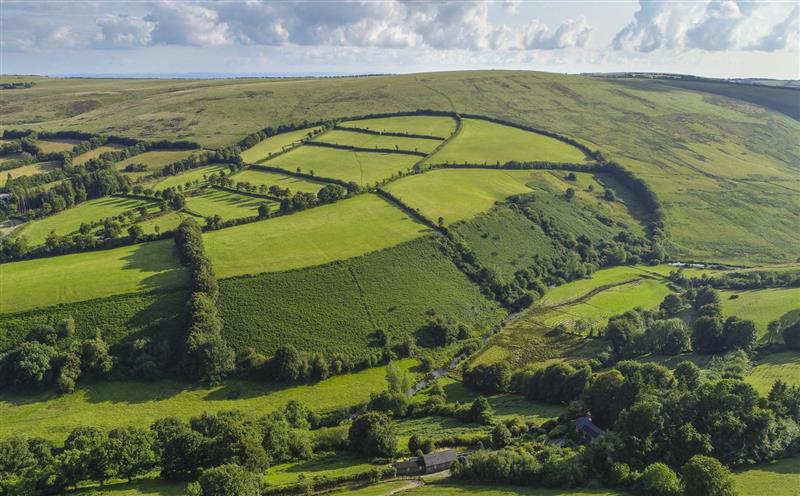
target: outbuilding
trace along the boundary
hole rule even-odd
[[[397,475],[405,475],[428,474],[434,473],[449,469],[457,459],[458,455],[455,450],[450,449],[412,458],[395,464]]]

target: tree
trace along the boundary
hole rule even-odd
[[[388,386],[387,389],[390,393],[402,395],[407,397],[410,395],[411,385],[411,379],[407,371],[402,369],[395,362],[391,362],[387,365],[386,374],[386,378]]]
[[[200,433],[191,430],[185,422],[173,417],[168,417],[155,422],[150,428],[155,437],[154,448],[158,461],[158,465],[162,468],[162,477],[169,479],[183,479],[192,477],[200,467],[200,453],[203,437]]]
[[[664,299],[659,306],[660,312],[666,316],[675,316],[686,307],[686,305],[682,297],[678,294],[670,293]]]
[[[575,195],[575,189],[570,187],[566,189],[565,194],[565,199],[567,200],[571,200]]]
[[[271,362],[271,366],[274,374],[279,380],[287,382],[294,382],[304,376],[306,363],[298,350],[291,345],[282,345],[276,350]]]
[[[105,377],[110,373],[113,366],[113,360],[109,353],[108,346],[102,339],[99,334],[93,338],[82,343],[81,350],[81,361],[84,374],[92,374],[99,377]]]
[[[511,433],[507,427],[502,423],[498,423],[494,428],[491,433],[491,444],[494,449],[500,449],[505,447],[511,443],[512,437]]]
[[[258,210],[258,217],[261,219],[265,219],[269,218],[271,214],[271,210],[269,204],[265,203],[263,203],[259,205]]]
[[[350,449],[362,455],[370,457],[392,457],[396,450],[396,435],[394,427],[391,421],[386,415],[376,412],[367,412],[357,417],[353,422],[348,433]]]
[[[108,435],[109,443],[113,448],[111,455],[115,463],[119,476],[130,480],[151,470],[155,463],[156,457],[153,447],[153,439],[149,432],[141,428],[129,427],[113,429]]]
[[[679,386],[691,391],[697,388],[700,384],[700,378],[701,370],[697,365],[689,361],[682,361],[677,366],[673,372]]]
[[[129,227],[127,231],[130,239],[135,242],[140,239],[144,236],[144,231],[141,225],[136,224]]]
[[[574,172],[570,172],[566,175],[566,179],[569,181],[577,181],[577,177],[575,173]]]
[[[0,384],[4,381],[17,388],[38,387],[50,381],[52,369],[51,363],[55,355],[55,350],[50,346],[34,341],[25,341],[4,355],[0,355],[0,373],[1,371]]]
[[[736,496],[738,493],[735,487],[735,483],[729,470],[716,459],[702,455],[695,455],[683,466],[681,471],[683,476],[685,496]]]
[[[723,328],[724,346],[726,351],[731,351],[739,349],[749,352],[753,350],[756,346],[757,332],[754,322],[749,320],[743,320],[731,315],[725,322]]]
[[[797,321],[783,329],[782,333],[781,333],[785,343],[788,348],[794,350],[800,350],[800,321]]]
[[[653,463],[644,470],[637,480],[635,486],[635,492],[643,496],[681,496],[681,486],[677,475],[673,470],[663,463]]]
[[[607,201],[612,202],[616,201],[616,196],[615,192],[611,189],[606,189],[604,193],[604,199]]]
[[[690,349],[690,333],[681,319],[675,318],[664,320],[657,320],[651,323],[645,331],[644,336],[645,345],[647,351],[669,355],[674,355]]]
[[[694,299],[693,306],[695,309],[699,309],[705,305],[711,304],[712,305],[720,305],[720,300],[718,292],[710,286],[703,286],[698,289],[696,295]]]
[[[220,495],[233,496],[260,496],[263,486],[260,475],[249,471],[237,464],[226,464],[204,470],[196,483],[190,484],[187,493],[192,496],[216,496]]]
[[[471,405],[469,411],[469,419],[474,422],[484,424],[488,424],[491,422],[494,412],[492,406],[485,397],[481,395],[476,398]]]
[[[722,351],[723,345],[723,324],[720,318],[708,316],[702,316],[697,319],[694,324],[694,330],[691,339],[693,349],[695,352],[708,354]]]
[[[623,314],[611,317],[606,327],[605,337],[610,340],[615,353],[619,354],[633,339],[635,335],[642,332],[643,322],[640,314],[634,310],[630,310]]]

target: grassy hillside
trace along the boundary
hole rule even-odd
[[[163,177],[147,183],[143,184],[143,188],[150,188],[159,191],[172,187],[180,186],[185,187],[187,182],[199,181],[204,184],[206,177],[212,174],[218,174],[223,171],[226,175],[229,173],[229,166],[222,164],[211,164],[192,169],[183,173],[176,175]]]
[[[272,272],[323,264],[360,255],[392,246],[422,236],[426,230],[424,226],[409,218],[402,212],[374,195],[366,194],[332,204],[286,216],[212,232],[205,235],[206,249],[212,260],[217,276],[221,278],[253,273]]]
[[[768,323],[776,319],[786,326],[800,319],[800,288],[770,288],[770,289],[739,291],[721,291],[720,296],[724,315],[733,315],[754,321],[761,336],[766,335]]]
[[[372,149],[374,148],[395,149],[415,151],[429,153],[441,143],[440,140],[412,138],[385,135],[381,136],[370,134],[341,130],[333,130],[315,139],[315,141]]]
[[[342,125],[349,128],[357,128],[370,130],[380,132],[409,133],[421,135],[427,135],[442,138],[447,138],[456,130],[456,123],[454,119],[450,117],[426,116],[400,116],[398,117],[377,118],[343,122]]]
[[[98,158],[101,154],[119,150],[125,148],[124,145],[113,143],[108,143],[73,157],[72,161],[73,165],[81,165],[91,159]]]
[[[40,139],[36,141],[38,147],[45,153],[56,153],[60,152],[71,151],[76,145],[80,143],[80,140],[72,139]]]
[[[212,188],[208,188],[198,192],[187,198],[186,209],[203,217],[218,215],[225,220],[255,216],[258,212],[258,207],[262,204],[269,204],[274,212],[277,208],[277,203],[269,200]]]
[[[751,495],[762,494],[768,487],[768,493],[772,496],[797,496],[800,490],[800,457],[793,457],[738,470],[734,474],[737,489],[744,495]]]
[[[115,163],[115,168],[122,172],[128,165],[137,164],[143,164],[147,166],[147,171],[126,173],[130,178],[135,178],[150,173],[154,172],[169,164],[186,158],[196,152],[196,150],[155,150],[145,152]]]
[[[269,356],[280,344],[291,344],[302,350],[347,354],[355,359],[382,347],[375,341],[374,331],[383,329],[393,342],[399,342],[406,336],[411,336],[434,315],[464,323],[476,330],[486,330],[500,320],[505,312],[495,303],[484,298],[478,289],[439,250],[430,238],[424,238],[371,254],[324,266],[220,281],[220,308],[226,338],[237,349],[253,347]]]
[[[796,352],[784,352],[770,354],[760,358],[758,360],[750,375],[745,380],[752,385],[762,394],[766,395],[776,380],[780,379],[790,385],[796,385],[800,386],[800,355]]]
[[[60,163],[57,161],[48,161],[46,162],[40,162],[26,165],[5,171],[0,172],[0,187],[4,186],[9,177],[16,178],[47,172],[60,168]]]
[[[188,279],[187,273],[179,263],[174,253],[174,244],[172,239],[133,245],[119,248],[0,264],[0,313],[7,313],[145,290],[178,288],[184,286]]]
[[[350,78],[291,80],[247,79],[194,81],[143,80],[135,81],[36,78],[36,86],[24,92],[8,92],[3,107],[5,126],[100,131],[143,138],[195,139],[210,147],[229,144],[264,126],[365,113],[433,108],[490,115],[559,132],[601,149],[650,183],[665,204],[673,255],[683,258],[747,262],[794,261],[800,238],[796,176],[800,163],[800,146],[797,142],[800,124],[788,116],[698,92],[647,80],[625,81],[519,71],[475,71]],[[82,102],[93,102],[83,114],[69,112]],[[744,152],[748,158],[744,163],[736,159]]]
[[[306,192],[317,193],[325,184],[288,175],[251,168],[252,169],[246,169],[230,177],[236,182],[247,182],[257,186],[264,185],[268,187],[273,186],[277,186],[283,189],[289,189],[291,193],[300,192]]]
[[[242,152],[242,158],[245,163],[260,163],[266,160],[270,154],[280,152],[285,148],[294,144],[305,138],[320,128],[316,127],[297,130],[279,134],[263,140],[252,147]]]

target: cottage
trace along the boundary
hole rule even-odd
[[[604,431],[593,423],[592,423],[590,415],[578,418],[575,425],[576,432],[581,439],[588,442],[593,443],[604,436]]]
[[[434,473],[449,469],[456,460],[458,456],[455,450],[450,449],[443,451],[432,453],[400,462],[395,465],[397,475],[405,475],[428,474]]]

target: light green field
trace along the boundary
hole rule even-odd
[[[67,151],[71,151],[75,146],[81,142],[81,140],[69,139],[39,139],[36,143],[39,148],[45,153],[54,153]]]
[[[211,188],[207,188],[191,196],[187,197],[186,206],[187,209],[204,217],[219,215],[225,220],[254,216],[257,215],[259,206],[265,203],[270,204],[273,211],[276,210],[276,203],[268,200]]]
[[[242,152],[241,155],[245,163],[260,163],[266,161],[269,155],[274,153],[281,152],[284,148],[289,147],[304,139],[308,138],[310,133],[312,133],[321,127],[315,127],[282,133],[263,140],[252,147]]]
[[[171,211],[163,215],[138,223],[142,228],[146,234],[151,234],[156,233],[155,227],[158,226],[161,233],[174,229],[186,218],[191,216],[183,212],[177,212]],[[200,219],[197,221],[202,223]]]
[[[539,161],[582,163],[587,159],[580,150],[564,142],[536,133],[477,119],[462,119],[462,129],[456,137],[426,161],[430,163],[443,163],[502,164],[513,160],[522,162]]]
[[[428,153],[441,144],[441,140],[400,137],[387,135],[379,136],[370,134],[340,130],[332,130],[315,139],[315,141],[365,148],[378,148],[417,151]]]
[[[279,271],[316,265],[353,257],[392,246],[419,237],[426,232],[424,226],[410,219],[401,211],[374,195],[364,194],[332,204],[268,220],[208,233],[205,237],[206,249],[211,258],[218,278],[246,274]]]
[[[196,180],[202,183],[206,183],[206,177],[212,174],[224,171],[227,175],[229,171],[229,166],[221,164],[211,164],[192,169],[183,173],[176,175],[163,177],[141,185],[145,188],[150,188],[154,190],[159,191],[172,187],[182,186],[185,188],[187,182],[193,182]]]
[[[289,189],[291,193],[300,192],[305,192],[316,193],[325,186],[325,183],[317,182],[274,172],[255,169],[246,169],[230,177],[236,182],[247,182],[257,186],[264,185],[268,187],[274,185],[284,189]]]
[[[148,166],[148,171],[141,173],[131,173],[131,177],[137,177],[147,173],[151,173],[171,163],[184,159],[197,152],[199,150],[155,150],[142,153],[116,163],[114,165],[117,170],[123,171],[126,166],[132,164],[144,164]]]
[[[655,268],[667,266],[658,266],[654,267],[646,266],[618,266],[600,270],[593,273],[590,278],[575,280],[548,290],[538,304],[545,306],[552,306],[573,300],[597,288],[608,285],[617,284],[634,280],[645,276],[652,275]]]
[[[404,172],[411,168],[421,157],[410,155],[368,152],[357,152],[328,148],[309,146],[302,146],[268,161],[267,165],[293,171],[300,167],[301,172],[308,173],[312,171],[316,176],[340,179],[346,181],[353,181],[363,186],[388,178],[400,171]]]
[[[358,474],[380,466],[371,464],[361,458],[357,458],[347,454],[333,453],[328,455],[319,456],[311,460],[286,463],[269,467],[264,479],[268,484],[277,486],[291,484],[297,482],[300,475],[304,474],[307,478],[320,477],[334,477]]]
[[[745,380],[752,385],[762,394],[766,395],[776,380],[780,379],[790,385],[795,385],[800,386],[800,353],[788,351],[785,352],[769,354],[758,360],[750,375]]]
[[[52,305],[86,300],[113,295],[153,289],[170,289],[184,286],[187,282],[187,274],[174,255],[174,244],[172,239],[133,245],[119,248],[0,264],[0,313],[14,312]]]
[[[204,387],[171,380],[118,382],[106,381],[79,386],[74,393],[59,396],[54,393],[39,393],[28,395],[0,394],[0,416],[4,420],[0,425],[0,438],[5,438],[15,433],[23,432],[32,437],[40,436],[59,441],[63,440],[71,429],[78,426],[92,425],[102,429],[125,425],[135,425],[146,427],[159,418],[174,416],[185,419],[207,412],[235,409],[239,409],[252,416],[261,416],[282,407],[290,400],[298,400],[318,412],[335,409],[367,401],[371,393],[386,389],[385,367],[376,367],[350,374],[335,376],[315,384],[285,387],[244,380],[229,380],[217,387]],[[407,370],[416,364],[416,360],[406,359],[396,362]]]
[[[157,211],[158,207],[156,202],[136,198],[116,197],[104,197],[84,202],[50,216],[32,221],[18,230],[17,235],[24,235],[31,247],[44,243],[50,232],[54,231],[59,235],[65,235],[77,232],[82,223],[89,223],[116,216],[124,212],[144,206],[151,212]]]
[[[723,314],[727,316],[732,315],[755,322],[760,336],[766,335],[768,323],[775,320],[781,321],[784,327],[800,319],[800,288],[769,288],[769,289],[735,291],[720,291]],[[734,300],[730,297],[734,295],[738,295]]]
[[[467,495],[492,496],[613,496],[622,496],[624,493],[602,489],[586,489],[582,488],[572,489],[556,489],[534,488],[495,484],[460,482],[448,478],[427,483],[419,487],[399,493],[404,496],[456,496]]]
[[[155,478],[156,474],[152,474],[149,478],[137,479],[131,482],[119,481],[107,481],[102,488],[98,486],[82,487],[78,490],[69,491],[64,494],[78,496],[184,496],[186,493],[186,482],[180,482],[166,481],[162,479]]]
[[[347,494],[351,496],[390,496],[396,494],[404,494],[405,490],[413,488],[420,484],[418,480],[396,480],[367,486],[359,488],[349,488],[338,491],[334,491],[330,494]]]
[[[396,117],[377,118],[343,122],[342,125],[346,127],[359,128],[380,132],[408,133],[422,135],[428,135],[441,138],[447,138],[455,131],[456,123],[454,119],[449,117],[431,116],[394,116]]]
[[[108,143],[83,153],[72,158],[72,165],[81,165],[91,159],[99,157],[103,153],[115,151],[125,148],[124,145],[113,143]]]
[[[738,489],[743,496],[766,494],[770,496],[800,496],[800,457],[796,457],[783,459],[768,463],[761,464],[734,472],[734,478]]]
[[[50,161],[48,162],[40,162],[26,165],[5,171],[0,171],[0,187],[4,186],[10,176],[12,178],[16,178],[25,176],[29,176],[54,170],[60,167],[59,161]]]
[[[0,156],[0,164],[2,164],[8,161],[15,160],[23,157],[21,153],[10,153],[12,154],[8,154]]]

